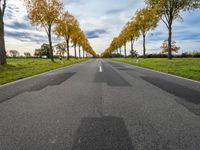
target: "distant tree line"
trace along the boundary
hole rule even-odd
[[[177,52],[180,48],[176,46],[176,42],[172,40],[172,27],[173,23],[177,18],[181,18],[180,14],[182,11],[186,11],[200,7],[200,1],[198,0],[145,0],[146,6],[145,8],[137,10],[136,14],[134,15],[130,21],[126,24],[121,32],[118,37],[115,37],[112,41],[109,47],[102,53],[102,57],[106,57],[108,56],[115,51],[121,55],[122,47],[124,47],[124,56],[127,57],[127,50],[126,46],[129,41],[131,44],[131,54],[133,58],[134,53],[134,43],[141,35],[143,39],[143,57],[146,58],[146,37],[148,33],[148,31],[152,30],[156,28],[160,20],[165,24],[168,30],[168,39],[164,41],[161,47],[163,49],[162,53],[168,53],[168,58],[171,59],[172,57],[172,51]]]
[[[80,48],[78,54],[74,53],[76,54],[73,56],[71,56],[71,55],[67,53],[67,44],[64,42],[60,42],[62,43],[57,43],[57,44],[53,46],[53,53],[55,53],[54,57],[58,57],[62,59],[62,58],[66,57],[69,58],[67,57],[72,58],[70,57],[79,58],[85,58],[86,56],[85,54],[87,53],[83,54],[83,52],[81,55],[81,51]],[[45,44],[42,44],[40,48],[36,49],[35,50],[34,55],[35,57],[39,57],[41,58],[43,57],[50,58],[50,54],[49,53],[50,49],[49,44],[43,43]]]
[[[24,56],[21,56],[19,51],[17,50],[9,50],[7,53],[7,57],[11,57],[15,58],[20,57],[26,57],[27,58],[32,57],[31,53],[29,52],[24,52]]]
[[[172,56],[175,58],[200,58],[200,52],[196,51],[192,51],[194,52],[183,52],[182,54],[178,54]],[[168,54],[166,53],[156,53],[148,54],[147,52],[146,57],[147,58],[168,58]],[[110,58],[120,58],[125,56],[123,55],[122,55],[118,53],[119,54],[115,53],[111,53],[105,57]],[[136,52],[133,56],[131,53],[125,57],[130,58],[136,57],[141,58],[144,56],[139,56],[136,50],[133,51]]]

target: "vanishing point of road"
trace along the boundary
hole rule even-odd
[[[6,85],[0,86],[0,150],[101,150],[200,150],[200,83],[198,82],[169,75],[105,59],[95,59],[65,68],[53,71],[15,82]]]

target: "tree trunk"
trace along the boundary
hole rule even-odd
[[[126,41],[124,44],[124,47],[125,59],[127,55],[126,52]]]
[[[80,45],[79,46],[79,60],[81,58],[81,54]]]
[[[52,42],[51,35],[51,30],[52,26],[50,24],[48,30],[48,34],[49,46],[50,50],[49,54],[50,54],[51,61],[54,61],[53,52]]]
[[[121,51],[121,46],[120,48],[120,58],[122,54]]]
[[[147,57],[146,56],[146,36],[144,32],[143,34],[143,58]]]
[[[4,24],[3,17],[1,14],[0,19],[0,65],[3,65],[7,63],[6,58],[5,44],[4,33]]]
[[[131,40],[131,56],[134,57],[133,54],[133,37]]]
[[[168,58],[171,59],[172,59],[172,44],[171,46],[172,38],[172,23],[169,23],[169,29],[168,27],[169,32],[168,39]]]
[[[85,51],[83,49],[83,58],[85,58]]]
[[[75,59],[77,59],[77,55],[76,48],[76,44],[75,42],[74,47]]]
[[[67,47],[67,60],[71,59],[70,58],[69,49],[69,38],[66,39]]]
[[[50,59],[51,58],[50,55],[50,47],[47,52],[47,58]]]

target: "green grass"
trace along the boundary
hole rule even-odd
[[[172,74],[183,77],[191,79],[200,81],[200,58],[175,58],[171,60],[163,58],[155,58],[143,59],[139,59],[139,61],[140,62],[136,63],[136,59],[128,58],[115,58],[112,60],[123,62],[134,65],[151,69],[167,73]]]
[[[45,72],[55,69],[67,66],[84,61],[87,59],[81,60],[76,59],[64,60],[64,64],[60,64],[62,63],[57,59],[55,59],[55,62],[51,62],[51,61],[47,59],[31,58],[19,58],[17,59],[7,59],[8,64],[6,65],[0,66],[0,84],[4,84],[7,83],[27,77],[31,76]]]

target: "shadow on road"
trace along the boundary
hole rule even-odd
[[[165,91],[166,91],[176,96],[184,99],[189,102],[196,104],[200,104],[200,92],[196,90],[192,89],[189,88],[172,82],[159,78],[151,77],[143,77],[141,78],[148,82],[164,90]]]
[[[73,150],[132,150],[134,149],[132,145],[131,139],[126,128],[123,118],[113,117],[102,117],[100,118],[84,118],[81,120],[81,124],[75,134],[74,143],[72,149]]]
[[[51,74],[49,75],[39,76],[26,80],[23,81],[16,84],[10,85],[6,87],[1,88],[0,91],[0,103],[10,99],[25,92],[39,91],[43,89],[48,86],[54,86],[62,84],[65,81],[70,78],[77,73],[73,72],[66,72],[68,73]]]
[[[53,75],[46,77],[42,80],[41,81],[41,82],[27,90],[27,91],[31,92],[32,91],[38,91],[43,89],[48,86],[54,86],[59,85],[65,81],[70,78],[74,75],[75,75],[74,71],[73,73],[65,73],[54,75]]]

